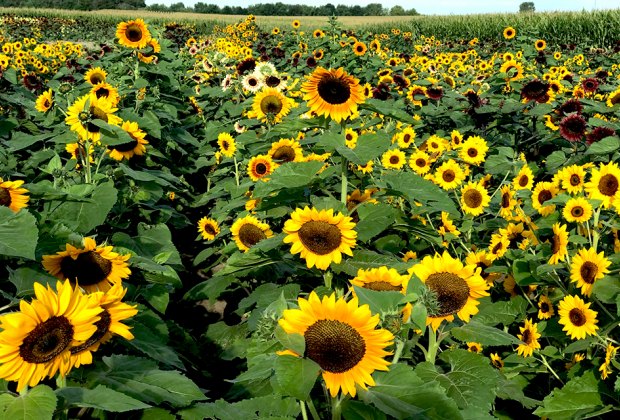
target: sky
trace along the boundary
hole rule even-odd
[[[181,1],[187,6],[191,6],[200,1],[207,4],[212,4],[236,6],[247,6],[252,4],[281,2],[291,4],[301,4],[320,5],[330,3],[336,5],[340,4],[365,6],[369,3],[381,3],[386,9],[396,5],[401,5],[406,9],[415,8],[420,14],[438,14],[442,15],[459,14],[494,13],[517,12],[523,0],[427,0],[423,1],[399,0],[388,0],[384,1],[376,0],[284,0],[228,0],[224,2],[216,0],[146,0],[147,5],[156,3],[169,5]],[[620,0],[534,0],[536,11],[574,11],[600,9],[611,9],[620,8]]]

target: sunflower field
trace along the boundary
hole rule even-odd
[[[73,24],[56,17],[0,15],[0,414],[1,418],[56,419],[471,419],[537,417],[553,419],[617,417],[620,410],[620,113],[620,35],[612,24],[603,36],[578,36],[563,42],[527,26],[505,24],[490,37],[423,35],[395,27],[349,29],[333,18],[321,28],[296,19],[276,27],[259,26],[254,17],[201,30],[187,23],[126,19],[81,39]]]

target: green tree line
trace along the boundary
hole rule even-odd
[[[90,10],[113,9],[121,9],[126,10],[147,8],[144,0],[61,0],[0,0],[0,7],[16,7],[39,8],[59,8],[71,10]]]

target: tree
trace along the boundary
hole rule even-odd
[[[397,6],[393,6],[390,10],[390,15],[393,16],[402,16],[406,15],[405,9],[401,6],[399,5],[395,5]]]
[[[379,16],[384,15],[384,11],[382,6],[381,3],[369,3],[364,9],[364,15],[367,16]]]
[[[522,2],[519,7],[519,11],[520,13],[533,12],[535,11],[535,7],[534,2]]]

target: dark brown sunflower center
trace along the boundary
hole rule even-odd
[[[8,189],[3,187],[0,187],[0,205],[8,207],[11,203],[12,201],[10,193]]]
[[[82,252],[75,260],[69,256],[64,257],[60,264],[61,271],[66,278],[72,281],[78,280],[80,285],[85,286],[95,285],[105,280],[112,270],[112,262],[102,256],[98,253],[93,251]]]
[[[51,104],[48,98],[45,99],[43,104],[44,108],[48,108],[52,105]]]
[[[507,193],[502,194],[501,201],[501,207],[504,208],[509,208],[510,206],[510,193],[507,192]]]
[[[548,313],[550,310],[549,304],[547,302],[543,302],[540,304],[540,308],[541,312],[546,313]]]
[[[583,311],[577,308],[572,308],[574,309],[571,309],[568,315],[570,321],[574,326],[579,327],[585,324],[587,320]]]
[[[358,52],[362,52],[364,51],[364,47],[362,45],[358,45],[356,48],[356,49]]]
[[[594,263],[590,261],[586,261],[580,268],[580,276],[584,282],[589,284],[593,284],[596,278],[598,271],[598,266]]]
[[[522,335],[522,339],[521,339],[524,343],[528,345],[532,343],[533,341],[533,337],[534,337],[529,328],[527,328],[523,331]]]
[[[455,313],[462,309],[468,301],[470,288],[464,279],[455,274],[449,273],[436,273],[429,276],[426,281],[427,287],[435,293],[437,301],[439,305],[438,313],[434,314],[435,317],[440,317],[450,315]]]
[[[558,235],[554,235],[552,239],[552,252],[553,254],[557,254],[560,251],[561,247],[561,239]]]
[[[71,354],[77,354],[88,349],[95,344],[97,344],[106,334],[109,331],[112,320],[110,315],[106,308],[99,315],[101,319],[94,324],[97,328],[97,329],[90,338],[83,343],[77,346],[70,348]]]
[[[374,282],[365,283],[364,288],[372,290],[381,291],[399,291],[399,293],[402,289],[402,286],[396,285],[392,285],[391,283],[384,281],[372,281]]]
[[[263,98],[260,104],[261,111],[265,114],[271,114],[275,115],[279,114],[283,107],[282,101],[276,96],[271,95]]]
[[[37,364],[49,362],[66,350],[73,339],[74,330],[72,325],[66,317],[62,316],[55,316],[50,318],[46,321],[38,325],[28,334],[19,348],[19,352],[22,359],[27,362]]]
[[[90,79],[91,84],[95,85],[104,81],[104,77],[100,74],[98,73],[96,73],[91,75],[89,81]]]
[[[142,36],[143,36],[142,30],[140,26],[135,24],[132,24],[127,26],[125,34],[128,39],[132,42],[138,42],[142,40]]]
[[[620,103],[620,94],[617,94],[610,98],[610,101],[612,105],[616,105],[616,104]]]
[[[569,182],[571,186],[576,186],[580,185],[581,181],[581,177],[580,177],[576,174],[572,174],[569,179]]]
[[[224,151],[228,151],[228,150],[230,146],[229,142],[225,140],[223,140],[222,143],[222,148]]]
[[[216,230],[215,230],[214,226],[209,223],[204,226],[204,231],[208,234],[213,236],[217,234]]]
[[[409,134],[405,134],[403,137],[403,142],[405,143],[409,143],[411,140],[411,135]]]
[[[96,97],[99,98],[106,98],[110,95],[110,91],[108,89],[104,88],[101,88],[96,91]]]
[[[242,225],[239,231],[239,239],[246,247],[250,247],[256,244],[262,240],[266,238],[266,236],[262,229],[250,223],[245,223],[247,224]]]
[[[258,80],[254,78],[249,78],[247,82],[249,86],[254,87],[258,85]]]
[[[357,330],[348,324],[337,320],[318,320],[305,331],[304,335],[306,347],[304,356],[309,358],[314,361],[325,371],[332,373],[344,373],[355,367],[364,357],[366,350],[366,345],[364,340]]]
[[[483,199],[482,195],[479,191],[473,189],[466,191],[463,196],[463,199],[466,205],[471,208],[479,208],[482,203]]]
[[[101,120],[107,123],[108,121],[108,116],[106,112],[95,106],[91,106],[89,110],[91,119],[96,119]],[[99,127],[91,122],[87,123],[87,128],[90,133],[97,133],[101,130]]]
[[[398,164],[399,162],[399,157],[395,155],[393,156],[391,156],[389,160],[391,164]]]
[[[619,186],[619,182],[615,175],[609,174],[605,174],[607,175],[602,176],[599,182],[598,187],[601,194],[608,196],[613,196],[617,193]]]
[[[279,77],[273,75],[269,75],[265,80],[265,84],[269,87],[275,87],[279,85],[281,81]]]
[[[320,97],[326,102],[333,105],[343,104],[350,98],[351,92],[349,84],[344,80],[329,76],[319,81],[317,88]]]
[[[263,163],[258,163],[255,167],[255,173],[261,176],[266,174],[267,172],[267,166]]]
[[[280,146],[273,154],[273,159],[277,161],[286,162],[291,162],[295,160],[295,155],[296,157],[295,150],[290,146]]]
[[[447,170],[443,172],[442,177],[445,182],[453,182],[456,177],[456,175],[454,171],[452,170]]]
[[[527,185],[529,181],[529,177],[526,175],[522,175],[519,179],[519,185],[522,187],[528,186]]]
[[[335,250],[340,246],[342,239],[341,231],[338,227],[324,221],[309,221],[304,223],[298,232],[299,237],[303,245],[312,252],[319,255],[325,255],[330,253]]]
[[[491,251],[492,254],[498,254],[503,248],[504,244],[500,241],[495,245]]]
[[[583,208],[580,206],[576,206],[571,209],[571,215],[576,218],[583,216],[584,212]]]
[[[543,190],[539,192],[538,197],[538,201],[541,205],[545,203],[546,201],[551,199],[552,197],[553,199],[552,193],[548,190]]]
[[[468,156],[472,158],[476,157],[478,154],[478,150],[475,148],[469,148],[467,151]]]
[[[415,162],[416,166],[422,168],[426,166],[426,160],[422,158],[417,158]]]

